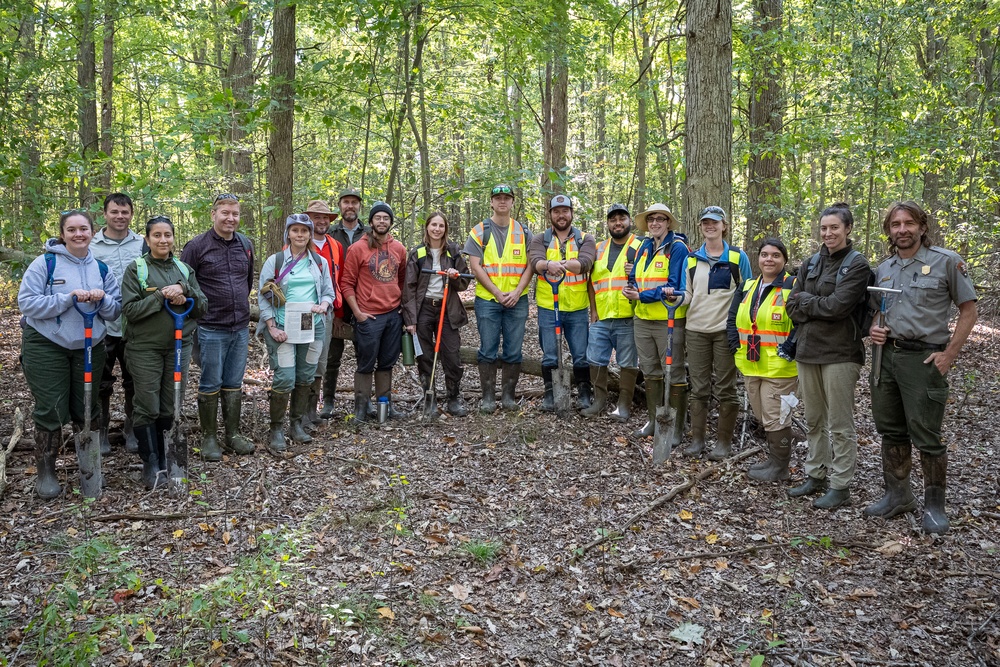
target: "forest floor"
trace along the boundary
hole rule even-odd
[[[762,442],[740,422],[736,459],[716,464],[674,456],[659,469],[650,465],[650,442],[629,438],[645,418],[637,404],[630,423],[542,415],[536,398],[523,399],[521,412],[419,422],[419,386],[413,369],[396,369],[396,404],[415,411],[407,419],[358,428],[342,417],[322,427],[312,442],[274,455],[258,444],[257,454],[206,464],[192,454],[189,492],[183,497],[142,490],[137,457],[125,453],[118,441],[104,466],[108,487],[97,502],[83,502],[74,491],[48,503],[35,498],[30,397],[17,361],[20,338],[15,311],[0,313],[1,441],[9,440],[15,407],[24,411],[28,430],[7,461],[9,485],[0,502],[0,664],[5,665],[803,665],[1000,665],[1000,582],[997,413],[999,340],[996,322],[979,324],[951,376],[952,390],[944,430],[952,459],[947,500],[952,530],[940,539],[922,535],[917,514],[890,521],[863,519],[861,510],[882,495],[879,449],[865,381],[858,385],[859,466],[851,505],[828,513],[785,495],[785,485],[752,484],[744,473]],[[243,431],[262,444],[266,437],[266,360],[256,343],[247,378]],[[348,351],[341,374],[340,415],[349,410],[353,355]],[[194,393],[198,371],[193,367],[185,411],[197,447]],[[77,489],[75,460],[63,453],[59,478]],[[463,384],[472,409],[477,407],[478,375],[469,367]],[[796,445],[792,480],[801,478],[806,446]],[[688,483],[694,484],[638,518],[659,496]],[[540,378],[522,377],[521,390],[541,389]],[[919,498],[923,480],[917,463],[912,481]],[[121,404],[113,408],[112,429],[121,428]],[[525,355],[538,356],[536,340],[529,339]]]

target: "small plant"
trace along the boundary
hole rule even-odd
[[[482,564],[486,564],[491,562],[497,558],[503,548],[503,544],[499,542],[487,541],[471,540],[461,545],[460,550],[466,553],[476,561]]]

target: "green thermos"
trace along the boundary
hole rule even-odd
[[[415,355],[413,335],[411,333],[403,331],[402,340],[402,352],[402,363],[406,366],[413,366],[415,363]]]

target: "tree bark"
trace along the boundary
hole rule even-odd
[[[101,80],[101,111],[100,150],[102,154],[102,167],[100,175],[100,187],[105,196],[111,192],[111,183],[114,169],[112,124],[113,120],[113,91],[115,66],[114,55],[115,22],[116,6],[115,0],[106,0],[104,15]]]
[[[82,0],[78,6],[76,18],[80,46],[77,66],[78,100],[78,123],[81,151],[80,176],[78,186],[79,202],[82,207],[90,207],[96,200],[92,187],[92,164],[98,148],[98,131],[95,88],[96,78],[96,51],[93,32],[93,0]]]
[[[283,246],[284,218],[293,211],[293,151],[295,56],[296,5],[286,0],[278,0],[274,10],[271,71],[272,91],[271,131],[269,141],[267,165],[267,179],[272,207],[268,216],[267,244],[269,253],[277,252]]]
[[[632,210],[636,212],[643,210],[646,202],[646,186],[648,127],[649,72],[651,66],[652,56],[650,45],[650,37],[643,14],[642,4],[637,4],[635,14],[636,29],[641,45],[637,50],[638,54],[638,66],[637,139],[635,165],[635,189]]]
[[[732,214],[732,102],[731,98],[732,32],[731,0],[688,0],[686,36],[688,73],[686,79],[685,118],[685,153],[686,175],[683,188],[682,227],[692,231],[697,223],[696,216],[705,205],[719,205]]]
[[[232,45],[227,66],[223,74],[223,86],[231,91],[232,101],[228,134],[228,143],[223,153],[223,167],[229,179],[229,188],[244,204],[241,208],[241,228],[252,235],[255,231],[255,212],[252,200],[253,192],[253,167],[251,137],[246,129],[249,113],[253,107],[252,93],[255,80],[253,65],[256,53],[256,41],[254,36],[253,19],[250,10],[245,10],[237,29],[237,36]]]
[[[547,201],[550,195],[563,192],[566,172],[566,149],[568,133],[568,57],[565,39],[570,30],[567,0],[553,0],[553,18],[550,30],[549,60],[546,64],[543,106],[545,113],[543,119],[544,161],[541,185],[543,211],[547,211]]]
[[[25,93],[25,122],[26,126],[25,147],[21,156],[21,185],[22,193],[20,213],[26,223],[21,225],[26,233],[26,241],[28,245],[40,244],[44,233],[45,187],[43,180],[40,176],[41,152],[38,139],[39,116],[38,101],[38,89],[34,86],[27,86]],[[19,62],[25,71],[33,71],[38,57],[39,49],[36,40],[36,15],[32,7],[21,23],[20,35],[22,48]]]

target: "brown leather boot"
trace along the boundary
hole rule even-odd
[[[739,413],[739,404],[721,404],[719,408],[719,413],[717,429],[717,439],[716,444],[708,456],[709,460],[716,461],[724,460],[732,455],[732,443],[735,430],[736,421]]]
[[[690,400],[690,406],[691,428],[692,438],[691,442],[687,447],[683,449],[682,454],[688,457],[695,457],[701,455],[705,447],[708,410],[708,403],[701,400]]]
[[[917,503],[910,486],[910,477],[912,466],[912,446],[910,442],[900,443],[888,443],[883,440],[881,447],[881,453],[885,493],[881,499],[864,509],[863,515],[888,519],[915,510]]]

